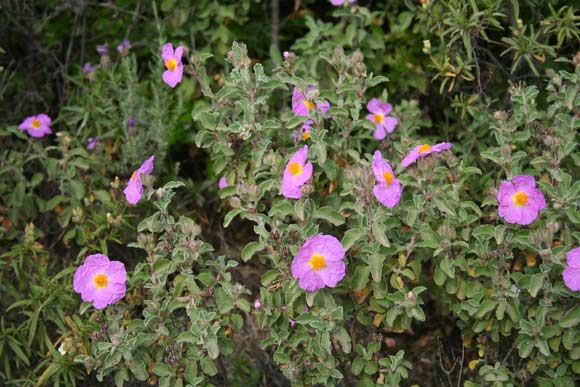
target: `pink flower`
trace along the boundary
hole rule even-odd
[[[29,135],[36,138],[40,138],[48,134],[53,133],[50,127],[52,120],[48,115],[44,114],[39,114],[39,115],[27,117],[18,127],[19,130],[27,131]]]
[[[151,156],[149,159],[145,160],[141,166],[135,171],[133,173],[124,191],[125,196],[127,201],[131,204],[135,205],[139,202],[143,194],[143,184],[141,180],[141,174],[150,175],[152,172],[154,167],[153,164],[155,156]]]
[[[93,150],[98,145],[100,141],[98,137],[91,137],[87,139],[87,144],[86,148],[89,150]]]
[[[537,218],[539,211],[546,207],[546,202],[544,196],[541,191],[536,188],[535,177],[528,175],[521,175],[513,177],[512,182],[502,180],[497,197],[499,204],[499,215],[509,223],[514,223],[522,225],[527,225],[533,222]]]
[[[331,287],[335,287],[345,274],[346,266],[342,260],[345,255],[344,249],[340,242],[334,237],[329,235],[319,234],[308,239],[300,248],[292,263],[291,270],[292,276],[299,280],[298,284],[303,289],[307,291],[314,291],[326,286]]]
[[[573,291],[580,291],[580,246],[571,250],[567,254],[567,266],[562,273],[564,282],[569,289]]]
[[[402,187],[400,181],[396,178],[392,169],[388,162],[384,160],[380,152],[381,151],[375,151],[373,158],[372,167],[377,183],[374,187],[373,192],[376,199],[388,208],[393,208],[399,203],[402,195]]]
[[[225,176],[222,176],[219,181],[218,183],[218,187],[220,190],[225,188],[228,187],[228,184]]]
[[[256,299],[254,303],[254,308],[256,309],[260,309],[261,307],[261,301],[260,299]]]
[[[347,1],[347,0],[330,0],[331,3],[335,6],[340,6],[346,3]],[[348,0],[348,2],[349,3],[353,3],[357,0]]]
[[[282,181],[282,195],[287,198],[298,199],[302,196],[301,188],[311,177],[313,169],[312,162],[307,162],[308,154],[308,146],[305,145],[295,153],[288,162],[284,171]]]
[[[123,263],[118,261],[110,261],[108,257],[102,254],[94,254],[88,256],[83,264],[75,271],[73,283],[73,289],[80,294],[83,302],[93,302],[93,306],[97,309],[102,309],[108,305],[116,303],[124,297],[126,290],[126,271]]]
[[[394,131],[395,127],[398,123],[398,119],[387,115],[392,111],[392,105],[388,103],[384,103],[375,98],[367,103],[367,109],[373,114],[368,114],[366,118],[375,124],[374,139],[381,140],[385,138],[387,133],[390,133]]]
[[[290,318],[288,318],[289,323],[290,327],[294,327],[296,323],[296,321]]]
[[[310,138],[311,126],[314,122],[311,120],[306,120],[303,124],[299,131],[297,130],[293,131],[292,136],[293,139],[296,146],[300,141],[306,141]]]
[[[116,48],[119,54],[123,55],[127,55],[129,51],[132,47],[131,43],[128,39],[124,39],[122,43],[119,44]]]
[[[405,157],[401,163],[402,167],[406,167],[413,163],[418,159],[433,153],[438,153],[443,151],[448,150],[452,147],[452,143],[444,142],[431,146],[428,144],[418,145]]]
[[[86,63],[85,63],[82,69],[82,72],[85,74],[89,74],[93,72],[94,72],[95,68],[88,62]]]
[[[292,98],[292,108],[295,115],[308,117],[310,115],[310,111],[316,107],[319,111],[320,110],[324,115],[330,107],[329,102],[325,101],[316,104],[312,101],[307,99],[306,96],[295,87],[294,88]],[[309,86],[308,89],[309,91],[314,90],[314,86]]]
[[[97,45],[96,47],[96,51],[97,51],[99,55],[103,56],[108,55],[108,50],[109,48],[108,43],[106,43],[102,45]]]
[[[180,45],[174,51],[172,43],[166,43],[162,49],[162,58],[165,64],[166,70],[163,74],[163,81],[168,85],[173,88],[182,81],[183,73],[182,54],[183,56],[184,47]]]

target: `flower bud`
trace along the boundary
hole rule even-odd
[[[428,54],[432,53],[431,52],[431,44],[430,40],[423,40],[423,50],[422,48],[423,53]]]

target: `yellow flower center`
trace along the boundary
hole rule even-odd
[[[324,256],[316,253],[314,253],[308,261],[309,266],[313,269],[311,270],[317,271],[322,269],[326,267],[326,261]]]
[[[105,275],[101,273],[99,273],[94,277],[93,281],[97,289],[101,289],[102,288],[107,287],[108,283],[108,277]]]
[[[525,206],[527,204],[528,200],[528,195],[522,191],[520,191],[518,192],[512,196],[512,199],[515,205],[521,207]]]
[[[309,133],[305,131],[305,132],[302,133],[303,140],[308,140],[310,138],[310,134]]]
[[[167,60],[165,64],[167,69],[170,70],[175,70],[177,67],[177,61],[173,58],[171,58]]]
[[[303,165],[297,162],[291,162],[289,166],[288,167],[288,171],[294,176],[300,176],[298,175],[302,174]]]
[[[137,171],[134,171],[132,175],[131,176],[131,180],[135,181],[134,180],[136,179],[137,175]]]
[[[424,144],[420,146],[419,150],[419,154],[422,154],[430,150],[431,146],[427,144]]]
[[[313,109],[315,106],[316,105],[312,102],[308,100],[305,100],[304,102],[304,106],[305,105],[307,109]]]
[[[40,128],[41,124],[39,120],[35,118],[35,119],[32,120],[31,126],[35,129],[36,129]]]
[[[382,114],[376,113],[378,114],[374,114],[373,119],[374,122],[377,123],[382,123],[384,120],[384,115]]]
[[[383,174],[385,180],[387,184],[388,185],[389,185],[393,182],[394,176],[391,172],[387,171]]]

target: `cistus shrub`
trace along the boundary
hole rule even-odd
[[[0,382],[9,386],[210,386],[292,385],[297,386],[575,386],[580,379],[580,173],[580,53],[580,16],[571,4],[531,4],[514,1],[423,1],[382,4],[362,1],[296,2],[286,21],[274,20],[282,3],[213,4],[193,13],[201,23],[185,35],[178,2],[165,1],[151,8],[154,41],[139,42],[118,38],[118,45],[98,45],[95,58],[68,75],[75,89],[54,114],[38,108],[0,130],[4,145],[0,151],[0,307]],[[266,45],[248,31],[260,30],[257,15],[272,17],[272,45]]]

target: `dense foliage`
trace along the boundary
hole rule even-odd
[[[209,2],[200,0],[148,2],[126,0],[115,2],[10,2],[0,10],[0,288],[0,384],[8,386],[146,386],[353,385],[574,386],[580,379],[580,293],[562,278],[564,269],[575,275],[570,252],[580,245],[580,14],[571,1],[498,0],[344,1],[245,1]],[[125,264],[127,280],[123,298],[103,308],[82,300],[75,270],[96,252]],[[294,263],[318,234],[330,235],[343,245],[345,270],[335,286],[316,286],[317,291],[307,291]],[[51,133],[35,138],[36,118],[42,112],[52,117]],[[396,200],[382,201],[376,191],[394,184],[403,187]],[[535,183],[501,202],[512,181],[517,189],[522,174]],[[535,204],[530,221],[514,220],[512,210]],[[317,270],[333,263],[314,256],[302,270]],[[389,119],[398,123],[377,138],[377,126]],[[174,88],[165,72],[182,71],[183,76]],[[150,155],[155,157],[153,170],[137,169]],[[306,176],[297,186],[288,186],[288,175]],[[372,98],[392,104],[375,111]],[[126,187],[137,190],[136,206],[129,198]],[[308,161],[295,159],[306,150]]]

